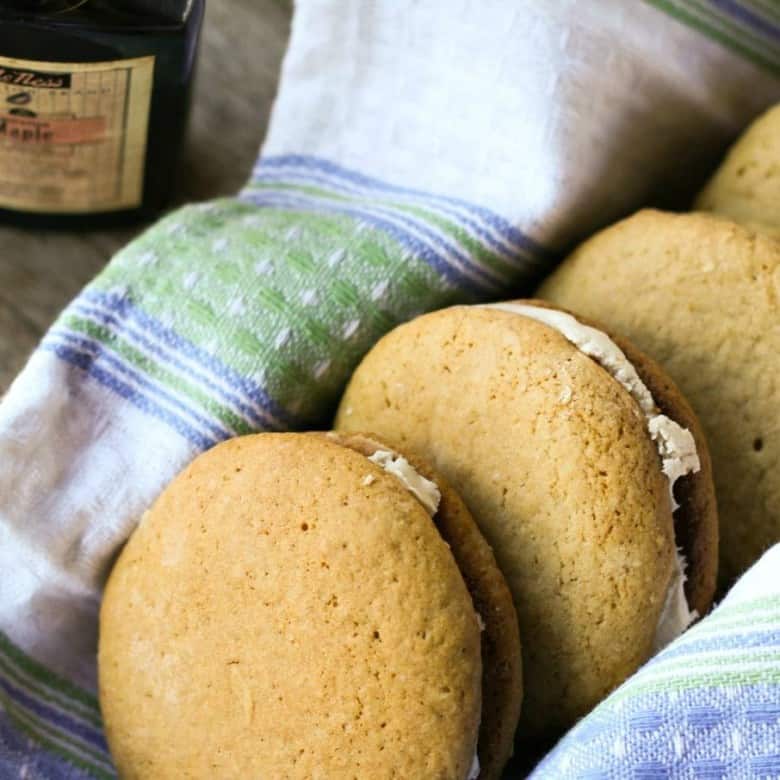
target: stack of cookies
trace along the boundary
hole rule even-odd
[[[431,777],[436,778],[497,777],[511,752],[522,693],[517,619],[508,589],[491,551],[459,496],[438,473],[368,437],[312,434],[261,434],[230,440],[195,460],[164,492],[128,542],[111,574],[100,615],[99,680],[106,734],[120,777],[133,778]]]
[[[331,433],[261,434],[232,440],[201,456],[171,484],[143,519],[113,568],[102,607],[99,661],[101,703],[111,752],[122,777],[451,778],[497,780],[514,750],[520,767],[707,611],[716,591],[720,505],[721,577],[728,582],[780,536],[778,393],[775,355],[780,351],[778,220],[780,111],[774,110],[745,135],[700,197],[699,206],[718,213],[677,215],[646,211],[602,232],[580,247],[541,288],[538,299],[445,309],[402,325],[381,339],[356,370],[344,394]]]

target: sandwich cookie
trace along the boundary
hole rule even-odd
[[[520,736],[527,739],[553,737],[590,709],[652,654],[708,609],[714,588],[717,544],[715,509],[707,450],[692,411],[658,367],[634,348],[568,315],[527,301],[489,306],[455,307],[427,315],[397,328],[378,343],[354,373],[339,408],[335,426],[341,430],[368,428],[404,451],[422,452],[457,488],[492,548],[514,595],[523,639],[524,698]]]
[[[744,225],[780,238],[780,103],[756,120],[742,135],[730,150],[722,164],[699,195],[695,204],[695,209],[718,213]]]
[[[601,232],[579,247],[540,288],[540,296],[585,316],[599,318],[653,355],[673,378],[699,415],[711,449],[720,521],[721,576],[725,586],[760,557],[765,550],[780,539],[780,385],[777,378],[780,349],[780,242],[720,217],[703,213],[676,214],[645,210]]]
[[[519,638],[511,596],[489,549],[457,494],[431,472],[366,436],[331,438],[318,434],[261,434],[229,440],[196,459],[162,494],[128,542],[111,573],[101,609],[98,663],[100,698],[108,743],[120,775],[127,778],[366,777],[498,778],[509,753],[520,702]]]

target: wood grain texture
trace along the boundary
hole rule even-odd
[[[176,201],[180,203],[202,200],[236,192],[247,178],[263,138],[278,79],[279,68],[289,34],[290,4],[282,0],[208,0],[190,129],[183,156]],[[130,228],[79,232],[41,231],[0,225],[0,394],[4,391],[56,315],[123,245],[146,226],[140,224]]]

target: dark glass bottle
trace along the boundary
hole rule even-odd
[[[205,0],[0,0],[0,218],[26,223],[79,227],[153,216],[169,202],[185,129]]]

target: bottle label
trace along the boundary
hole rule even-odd
[[[97,63],[52,63],[0,57],[0,207],[29,212],[64,213],[89,213],[136,208],[142,203],[147,139],[155,57],[149,57]]]

